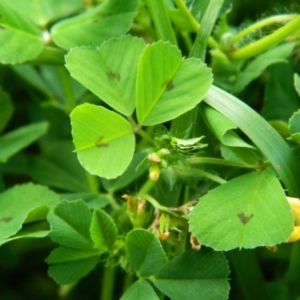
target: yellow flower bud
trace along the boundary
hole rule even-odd
[[[290,236],[287,242],[294,242],[300,239],[300,226],[295,226],[295,227]]]

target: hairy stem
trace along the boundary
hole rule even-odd
[[[282,27],[278,29],[271,34],[255,42],[245,46],[231,53],[230,56],[233,59],[247,59],[260,53],[276,45],[282,41],[300,28],[300,15]]]

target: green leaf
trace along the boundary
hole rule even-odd
[[[0,88],[0,131],[2,131],[3,130],[10,119],[12,115],[13,111],[13,106],[10,98],[8,94],[3,91],[1,87]]]
[[[34,22],[43,28],[51,21],[67,16],[75,12],[84,7],[82,0],[71,0],[60,2],[56,0],[24,0],[21,2],[17,0],[11,1],[14,2],[20,12],[23,12],[23,15],[27,15],[31,17]]]
[[[293,81],[294,71],[294,67],[290,59],[289,63],[281,64],[277,64],[273,65],[268,69],[269,73],[267,84],[265,89],[264,104],[262,111],[262,115],[265,119],[270,120],[278,120],[287,121],[295,111],[299,109],[300,105],[299,96],[295,90]]]
[[[157,273],[167,262],[167,258],[161,245],[157,237],[151,233],[143,229],[138,229],[130,231],[126,238],[126,245],[129,258],[133,268],[139,277],[148,277]]]
[[[300,96],[300,76],[298,74],[294,74],[294,82],[295,88],[299,96]]]
[[[109,204],[109,197],[105,194],[103,194],[87,192],[88,193],[81,193],[67,194],[63,194],[62,197],[63,198],[67,200],[77,200],[79,199],[84,201],[88,206],[91,209],[103,208]]]
[[[2,240],[0,240],[0,246],[8,242],[10,242],[14,240],[26,238],[43,238],[49,235],[49,230],[39,230],[41,231],[25,232],[27,231],[21,232],[21,231],[17,233],[17,234],[12,237]]]
[[[41,31],[38,26],[34,24],[30,16],[20,9],[22,5],[18,0],[1,0],[0,5],[1,16],[0,21],[0,63],[5,64],[12,64],[21,63],[35,58],[41,53],[44,47]]]
[[[289,121],[289,130],[291,134],[300,133],[300,110],[299,110],[293,114]]]
[[[30,213],[35,210],[35,215],[37,219],[45,216],[38,215],[36,209],[38,207],[42,208],[42,212],[44,215],[44,206],[50,208],[57,204],[59,200],[58,196],[45,187],[28,183],[30,184],[18,185],[12,188],[1,194],[0,199],[0,240],[5,239],[17,233],[21,229],[22,225]]]
[[[103,186],[107,191],[112,192],[119,190],[127,186],[133,181],[135,180],[143,174],[150,167],[146,164],[141,164],[144,160],[146,157],[148,153],[144,153],[140,152],[142,153],[136,153],[133,158],[129,166],[126,170],[121,176],[116,179],[109,180],[103,179],[102,182]]]
[[[72,76],[118,112],[128,116],[133,113],[135,106],[135,96],[136,84],[137,68],[140,56],[145,46],[144,40],[129,36],[124,36],[119,38],[115,38],[103,43],[98,49],[90,47],[73,48],[66,57],[66,65]],[[120,55],[120,49],[122,49],[122,55]]]
[[[201,244],[211,247],[216,250],[229,250],[237,247],[242,248],[254,248],[260,246],[272,246],[286,241],[289,237],[294,227],[294,219],[289,205],[282,188],[278,180],[272,172],[268,170],[254,172],[238,177],[212,190],[206,194],[196,206],[190,216],[190,231],[194,234]]]
[[[205,105],[202,110],[207,122],[208,122],[210,128],[213,132],[220,142],[226,146],[233,147],[240,147],[254,149],[254,147],[250,145],[241,139],[236,133],[231,130],[233,129],[237,129],[237,125],[227,118],[222,114],[209,106]]]
[[[49,267],[48,273],[58,284],[62,285],[69,284],[76,281],[85,276],[96,266],[99,260],[99,253],[95,250],[79,249],[75,249],[64,247],[60,247],[53,250],[47,258],[46,262],[51,265]]]
[[[294,155],[286,143],[278,133],[272,128],[270,124],[266,121],[247,105],[235,97],[224,91],[214,86],[212,86],[205,99],[205,102],[223,114],[234,123],[245,133],[272,164],[288,190],[289,196],[300,196],[300,188],[299,183],[297,180],[299,172],[299,165]]]
[[[173,119],[195,107],[203,98],[208,90],[212,82],[212,77],[211,72],[200,60],[193,58],[183,59],[180,52],[177,47],[173,46],[168,42],[164,42],[160,41],[146,47],[141,57],[138,68],[137,87],[137,101],[136,105],[138,122],[143,125],[155,125]]]
[[[104,252],[112,249],[113,245],[117,238],[118,232],[117,233],[117,228],[114,222],[103,210],[98,209],[94,211],[90,230],[91,237],[94,243],[100,250]]]
[[[209,106],[203,104],[202,111],[206,121],[209,127],[221,143],[221,151],[222,155],[225,159],[232,160],[249,163],[256,163],[260,160],[262,160],[262,157],[256,148],[246,142],[237,135],[232,129],[238,129],[236,125],[222,114]]]
[[[9,132],[4,135],[0,137],[0,162],[6,162],[8,158],[15,154],[23,148],[24,148],[43,135],[44,135],[47,130],[48,126],[47,122],[39,122],[41,123],[36,123],[24,126],[17,129],[13,131]]]
[[[73,148],[72,142],[59,142],[54,146],[51,149],[44,157],[30,157],[28,164],[28,173],[35,181],[45,185],[73,192],[80,192],[89,191],[90,189],[87,179],[86,172],[79,163],[75,153],[72,152]]]
[[[169,262],[165,266],[155,277],[154,283],[157,288],[173,300],[197,300],[201,299],[210,300],[224,300],[228,298],[229,289],[229,285],[227,277],[229,274],[229,269],[228,264],[223,254],[207,249],[201,249],[201,251],[190,250],[182,254]]]
[[[90,228],[92,220],[92,215],[88,207],[84,202],[80,201],[74,201],[70,202],[66,201],[61,201],[55,208],[53,212],[50,212],[47,219],[50,224],[51,229],[50,236],[53,241],[63,246],[79,249],[92,249],[93,245],[92,241],[90,237]]]
[[[138,5],[138,0],[128,0],[124,2],[120,2],[119,0],[108,0],[87,12],[61,22],[52,27],[51,35],[55,43],[59,46],[65,49],[69,49],[73,47],[87,45],[98,46],[105,41],[113,37],[116,37],[125,34],[129,28],[133,18],[136,13]]]
[[[120,300],[159,300],[159,298],[155,292],[152,287],[147,281],[143,280],[138,280],[130,286],[128,290],[123,295]]]
[[[104,177],[109,179],[114,178],[122,174],[131,162],[133,155],[135,146],[135,142],[133,130],[131,124],[119,115],[102,107],[90,104],[83,104],[75,108],[71,114],[72,132],[74,144],[77,152],[78,158],[81,164],[86,170],[92,174]]]
[[[272,64],[277,63],[287,62],[287,59],[293,51],[295,44],[291,43],[286,43],[275,47],[259,55],[249,63],[245,69],[237,76],[237,80],[233,88],[233,92],[237,93],[242,91],[249,83],[260,76],[266,68]]]

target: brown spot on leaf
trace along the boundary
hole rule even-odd
[[[245,215],[244,213],[241,213],[237,214],[237,216],[243,224],[244,225],[246,225],[254,215],[252,214],[249,216],[245,216]]]
[[[4,217],[0,219],[0,222],[8,223],[14,218],[10,217]]]
[[[162,83],[164,84],[161,85],[162,89],[164,87],[166,87],[166,90],[169,91],[173,89],[174,87],[172,81],[173,80],[168,80]]]
[[[102,143],[103,137],[104,136],[100,136],[98,140],[95,142],[95,146],[99,148],[106,147],[107,147],[110,145],[106,143]]]
[[[6,28],[4,26],[0,25],[0,28],[1,30],[5,30]]]
[[[120,74],[115,73],[111,71],[110,71],[106,73],[109,80],[116,80],[120,82],[121,78]]]

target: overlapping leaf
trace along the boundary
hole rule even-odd
[[[12,64],[21,63],[25,61],[32,60],[40,54],[44,47],[44,43],[42,38],[41,31],[37,25],[33,21],[30,14],[29,15],[22,12],[20,8],[20,1],[16,0],[2,0],[0,3],[1,18],[0,19],[0,62],[4,64]]]
[[[163,269],[155,276],[154,283],[156,287],[173,300],[196,300],[200,299],[213,300],[223,300],[227,299],[229,291],[229,285],[227,277],[229,274],[229,268],[226,259],[222,253],[213,251],[208,249],[201,249],[201,251],[189,250],[167,263]]]
[[[211,71],[199,60],[192,58],[184,60],[181,55],[180,51],[174,46],[167,42],[167,43],[161,41],[147,46],[142,54],[138,68],[137,87],[137,98],[136,102],[137,116],[139,123],[143,125],[153,125],[165,122],[175,118],[193,108],[202,100],[211,85],[212,79]]]
[[[69,15],[75,12],[84,7],[84,3],[80,0],[70,0],[61,2],[56,0],[24,0],[22,1],[14,0],[9,2],[15,2],[15,8],[21,13],[25,16],[30,16],[36,24],[44,28],[49,22]]]
[[[126,245],[130,261],[133,268],[137,274],[141,277],[147,277],[155,274],[167,263],[167,259],[163,249],[159,241],[156,236],[149,232],[143,229],[137,229],[132,231],[127,235],[126,240]]]
[[[68,284],[76,281],[85,276],[97,265],[99,258],[99,254],[97,250],[89,249],[84,250],[65,247],[62,246],[53,250],[47,258],[46,261],[49,265],[50,264],[48,272],[50,276],[54,278],[57,283],[61,285]]]
[[[79,160],[83,167],[92,174],[108,178],[114,178],[122,174],[131,162],[134,151],[135,143],[133,130],[131,124],[119,115],[102,107],[89,104],[85,104],[77,107],[71,114],[72,130],[73,139]]]
[[[6,162],[8,158],[15,154],[23,148],[27,146],[47,132],[48,124],[45,122],[41,122],[24,126],[7,133],[0,137],[0,162]]]
[[[31,216],[31,221],[38,220],[45,217],[45,207],[51,208],[57,204],[59,200],[58,196],[47,188],[39,185],[29,184],[24,184],[12,188],[1,194],[0,199],[0,240],[6,239],[17,233],[21,229],[22,225],[30,213],[35,212]]]
[[[145,46],[145,44],[142,39],[135,38],[131,36],[126,36],[115,39],[112,39],[102,44],[98,49],[90,47],[73,48],[66,57],[66,65],[72,76],[100,98],[117,111],[127,116],[131,115],[135,107],[135,96],[137,68],[140,56]],[[121,49],[122,55],[119,54]]]
[[[292,43],[287,43],[275,47],[257,56],[254,60],[249,63],[242,73],[237,76],[237,80],[233,88],[233,92],[239,92],[243,90],[251,81],[259,77],[266,68],[272,64],[277,63],[287,62],[287,58],[292,52],[295,45]]]
[[[120,300],[159,300],[159,298],[149,283],[145,280],[139,280],[130,286],[130,287],[126,292],[121,298]]]
[[[276,171],[287,188],[290,196],[296,196],[300,194],[299,184],[297,180],[299,172],[299,165],[294,155],[286,143],[278,133],[260,116],[252,109],[244,103],[229,93],[214,86],[212,86],[205,99],[205,102],[223,114],[240,128],[253,142],[257,147],[272,164]]]
[[[281,243],[287,240],[294,226],[294,222],[290,207],[280,184],[273,172],[269,170],[255,172],[238,177],[208,192],[197,205],[191,214],[190,219],[190,230],[197,238],[201,244],[214,248],[216,250],[229,250],[235,248],[254,248],[260,246],[270,246]]]
[[[117,237],[117,228],[113,220],[103,211],[99,209],[98,209],[94,211],[90,230],[91,237],[94,243],[100,251],[105,251],[109,249],[111,250],[115,241],[116,241]]]
[[[49,151],[45,157],[30,157],[28,165],[28,173],[36,182],[53,187],[72,192],[87,192],[90,190],[85,171],[79,163],[75,153],[72,152],[73,148],[72,142],[59,142]],[[80,200],[80,197],[76,198]]]
[[[205,104],[202,108],[203,114],[210,128],[221,143],[221,151],[224,158],[231,160],[243,161],[249,163],[255,163],[263,158],[262,157],[255,147],[249,144],[239,137],[233,130],[238,128],[236,125],[222,114],[214,109],[206,105]]]
[[[47,219],[50,224],[51,229],[50,236],[53,241],[58,243],[63,246],[70,248],[83,249],[93,249],[93,243],[90,236],[90,228],[92,220],[92,215],[88,207],[84,202],[80,201],[74,201],[70,202],[66,201],[61,201],[55,208],[53,212],[50,212]]]
[[[138,5],[138,0],[129,0],[120,2],[119,0],[108,0],[89,11],[78,16],[62,21],[54,26],[51,31],[51,35],[55,43],[59,46],[65,49],[69,49],[73,47],[87,45],[98,46],[105,41],[111,38],[125,34],[128,30],[131,22],[136,12]]]

